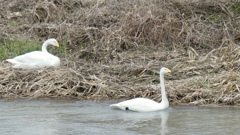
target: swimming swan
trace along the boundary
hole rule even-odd
[[[172,73],[170,72],[172,71],[167,68],[163,67],[160,71],[160,83],[161,87],[162,101],[159,103],[149,99],[145,98],[137,98],[124,101],[123,101],[119,103],[110,105],[110,108],[122,109],[123,110],[128,110],[140,112],[147,112],[161,110],[165,109],[169,107],[169,102],[167,98],[164,83],[164,74],[168,73]]]
[[[45,41],[42,46],[42,51],[35,51],[31,52],[18,56],[12,59],[5,60],[13,64],[13,68],[31,69],[41,69],[51,67],[56,67],[60,66],[60,59],[57,57],[51,54],[47,51],[47,47],[48,45],[52,45],[58,47],[59,47],[59,44],[56,39],[52,38]]]

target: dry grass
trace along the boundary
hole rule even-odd
[[[0,70],[0,96],[6,98],[16,98],[20,97],[35,98],[51,97],[56,98],[101,99],[113,99],[139,97],[148,97],[160,102],[160,93],[157,85],[159,81],[158,72],[162,66],[168,67],[174,71],[172,75],[166,77],[166,84],[168,96],[171,103],[179,104],[188,103],[200,105],[205,104],[219,104],[238,105],[240,100],[239,91],[239,78],[240,52],[239,48],[240,34],[239,30],[240,24],[239,18],[240,8],[239,3],[231,1],[205,1],[183,2],[159,0],[154,0],[146,1],[142,0],[130,1],[123,1],[101,0],[96,1],[82,0],[70,0],[30,1],[22,0],[6,1],[0,0],[6,6],[0,8],[0,21],[3,40],[7,37],[17,36],[19,39],[24,38],[29,38],[33,40],[54,37],[59,41],[67,43],[68,55],[61,58],[62,62],[61,68],[57,69],[46,69],[42,71],[33,71],[15,70],[11,69],[9,64],[3,63]]]

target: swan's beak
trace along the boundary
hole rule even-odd
[[[59,47],[59,43],[57,41],[56,46]]]
[[[171,73],[171,70],[169,69],[166,70],[168,71],[166,72]]]

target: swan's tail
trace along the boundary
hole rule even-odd
[[[118,103],[119,104],[114,104],[110,105],[110,108],[115,109],[128,110],[128,107],[122,106],[122,105]]]
[[[13,59],[7,59],[5,60],[14,65],[16,65],[21,63]]]
[[[119,108],[119,105],[117,104],[114,104],[110,105],[110,108]]]
[[[16,69],[22,68],[23,69],[33,69],[38,68],[35,64],[35,63],[28,64],[22,63],[18,61],[17,61],[14,59],[7,59],[5,60],[12,64],[14,65],[12,67]]]

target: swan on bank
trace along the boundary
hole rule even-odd
[[[15,57],[11,59],[7,59],[6,61],[11,62],[9,63],[13,64],[13,68],[30,69],[41,69],[51,67],[59,67],[60,65],[60,59],[57,57],[51,54],[47,51],[47,47],[48,45],[52,45],[58,47],[59,47],[59,44],[56,39],[52,38],[45,41],[42,46],[42,51],[34,51],[18,56]]]

